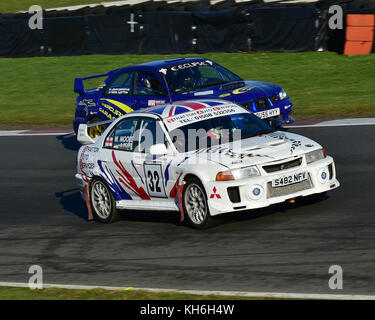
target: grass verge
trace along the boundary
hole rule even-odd
[[[78,0],[22,0],[12,1],[8,0],[4,0],[0,2],[0,13],[14,13],[18,11],[28,11],[32,5],[38,5],[45,9],[52,8],[70,6],[86,4],[98,3],[102,1],[86,0],[88,1]]]
[[[273,82],[282,85],[291,98],[295,108],[295,116],[297,121],[317,119],[321,120],[339,118],[375,116],[375,55],[345,56],[330,52],[305,52],[303,53],[211,53],[202,55],[225,66],[245,79]],[[0,104],[0,126],[13,128],[46,127],[64,128],[70,127],[74,116],[76,95],[73,91],[74,78],[103,73],[122,67],[153,60],[178,57],[182,55],[87,55],[89,56],[24,58],[16,59],[0,58],[0,68],[2,76],[0,80],[1,95]]]
[[[108,290],[102,289],[78,290],[55,288],[36,289],[32,290],[28,288],[8,287],[0,287],[0,300],[263,300],[266,298],[253,298],[237,296],[200,295],[187,294],[170,291],[171,292],[152,292],[144,290]]]

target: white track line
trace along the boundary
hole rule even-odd
[[[375,125],[375,118],[358,118],[356,119],[343,119],[339,120],[325,121],[313,124],[304,124],[288,125],[284,128],[300,128],[329,127],[352,126],[362,126]],[[62,132],[50,132],[46,131],[46,132],[41,131],[29,130],[15,130],[9,131],[3,130],[5,131],[0,131],[0,136],[6,137],[21,136],[52,136],[67,135],[71,135],[75,133],[70,131]]]
[[[32,133],[27,133],[31,131],[32,130],[15,130],[11,131],[0,131],[0,136],[6,137],[25,136],[52,136],[69,135],[75,133],[73,132],[41,132],[43,131]]]
[[[303,124],[299,125],[299,124],[287,126],[284,127],[287,128],[299,128],[320,127],[330,127],[351,126],[360,126],[375,125],[375,118],[359,118],[355,119],[345,119],[337,120],[325,121],[314,124]]]
[[[144,290],[144,291],[160,293],[171,292],[188,294],[199,295],[215,295],[233,297],[263,298],[287,299],[328,300],[375,300],[375,295],[358,295],[336,294],[315,294],[287,293],[265,292],[251,292],[229,291],[192,290],[167,289],[145,288],[121,287],[101,286],[79,285],[48,284],[43,284],[43,288],[56,288],[76,290],[90,290],[94,289],[115,290],[123,291],[136,290]],[[14,287],[29,288],[29,283],[6,282],[0,282],[0,287]]]

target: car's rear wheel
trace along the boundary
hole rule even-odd
[[[88,133],[91,138],[95,138],[101,135],[102,135],[105,130],[105,126],[103,125],[95,125],[88,128]],[[88,121],[88,124],[91,124],[100,122],[104,121],[102,119],[98,117],[94,117]]]
[[[207,196],[203,186],[199,180],[195,178],[190,178],[186,183],[183,192],[183,205],[184,209],[185,217],[190,226],[197,229],[204,229],[213,226],[219,220],[211,218],[210,214],[207,200]]]
[[[99,221],[105,223],[110,223],[116,221],[119,217],[118,212],[115,205],[115,200],[113,195],[111,191],[105,182],[101,179],[97,178],[92,182],[91,187],[90,199],[93,213],[95,218]]]

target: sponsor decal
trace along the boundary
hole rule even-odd
[[[164,121],[166,122],[169,130],[172,130],[179,127],[192,123],[201,121],[206,119],[220,117],[220,116],[234,114],[243,112],[242,108],[235,105],[222,105],[224,106],[219,106],[211,108],[205,108],[177,115],[172,116],[168,118]]]
[[[92,172],[95,167],[94,163],[93,161],[89,161],[90,159],[90,153],[93,153],[98,152],[99,148],[95,147],[85,146],[82,151],[81,156],[80,154],[79,165],[80,169],[82,172],[84,176],[92,176]]]
[[[114,196],[117,200],[132,200],[132,197],[127,193],[123,187],[115,177],[115,176],[111,170],[106,166],[106,164],[99,160],[98,161],[98,165],[101,171],[101,175],[106,181],[113,192]]]
[[[121,95],[125,95],[129,94],[130,90],[130,88],[111,88],[108,90],[108,94]]]
[[[112,104],[118,108],[125,113],[129,113],[133,111],[134,111],[131,107],[125,104],[115,100],[111,99],[108,99],[104,98],[100,100],[108,102]]]
[[[227,147],[217,146],[212,146],[214,147],[205,148],[195,151],[196,154],[207,153],[212,153],[210,154],[218,153],[229,157],[234,160],[232,161],[240,163],[245,157],[254,158],[252,157],[257,157],[273,159],[275,158],[267,155],[266,155],[250,153],[247,154],[243,153],[237,153],[235,152],[231,149]]]
[[[99,109],[99,111],[103,114],[108,118],[112,120],[122,116],[123,114],[123,113],[116,109],[112,106],[109,105],[105,103],[102,103],[102,105]]]
[[[221,98],[227,97],[231,95],[230,93],[227,93],[219,95],[220,99]]]
[[[285,140],[291,142],[291,145],[290,152],[292,155],[296,148],[300,147],[302,144],[302,142],[298,140],[296,140],[292,138],[287,137],[286,134],[278,132],[274,132],[263,136],[268,136],[273,138],[281,140]]]
[[[246,93],[250,91],[256,87],[246,86],[244,87],[242,87],[233,91],[232,94],[234,94],[234,95]]]
[[[153,107],[159,105],[165,104],[166,101],[164,100],[148,100],[148,105],[149,107]]]
[[[144,164],[145,175],[146,179],[146,183],[148,191],[148,194],[153,197],[166,197],[162,172],[162,169],[161,164]]]
[[[105,142],[105,146],[108,147],[112,147],[113,143],[113,137],[107,137]]]
[[[220,194],[216,193],[217,191],[216,187],[213,188],[213,192],[210,196],[210,199],[212,199],[216,197],[217,199],[221,199],[221,198]]]
[[[165,185],[166,187],[169,180],[169,168],[172,162],[172,160],[170,160],[170,161],[166,167],[164,175],[165,179]]]
[[[143,178],[142,177],[139,173],[135,165],[133,160],[131,160],[131,163],[135,171],[139,177],[142,183],[143,185],[144,183]]]
[[[194,96],[198,96],[211,95],[214,93],[213,90],[210,90],[206,91],[196,92],[195,91]]]
[[[172,66],[170,69],[173,71],[184,70],[182,69],[192,68],[198,66],[204,66],[211,65],[206,61],[196,61],[194,62],[186,63],[178,65]]]
[[[114,138],[115,143],[114,148],[131,151],[133,150],[133,146],[134,140],[135,139],[133,135],[128,135],[130,136],[115,136],[115,140]]]
[[[78,104],[80,106],[91,107],[95,107],[96,105],[96,103],[92,100],[94,99],[85,99],[81,100]]]
[[[119,171],[117,169],[116,171],[119,176],[119,177],[118,181],[124,185],[126,187],[131,190],[138,196],[143,200],[150,200],[150,198],[142,187],[138,187],[134,179],[131,175],[125,168],[121,161],[117,160],[116,156],[114,151],[112,151],[112,158]]]
[[[105,84],[107,83],[103,82],[96,88],[96,91],[100,91],[102,89],[107,85]]]
[[[175,198],[177,194],[178,190],[179,183],[178,185],[178,183],[180,178],[182,174],[181,172],[179,176],[177,179],[175,184],[171,190],[170,192],[170,196],[171,198]],[[180,202],[181,204],[183,203],[181,202]],[[183,184],[182,186],[184,186]],[[182,208],[182,205],[181,206]]]
[[[185,157],[182,161],[177,164],[177,166],[179,166],[183,163],[188,159],[189,159],[188,155],[187,157]]]

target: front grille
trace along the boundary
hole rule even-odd
[[[289,195],[300,191],[311,189],[313,186],[311,179],[309,174],[308,179],[301,182],[286,186],[278,187],[274,188],[272,187],[272,183],[270,181],[267,185],[268,193],[267,198],[271,198]]]
[[[297,167],[301,165],[302,163],[302,158],[299,158],[294,160],[286,162],[273,165],[271,165],[263,166],[263,168],[267,173],[271,173],[288,169]]]
[[[268,98],[264,97],[266,98],[262,98],[254,101],[256,111],[257,110],[261,110],[269,108],[271,105],[268,99]]]

